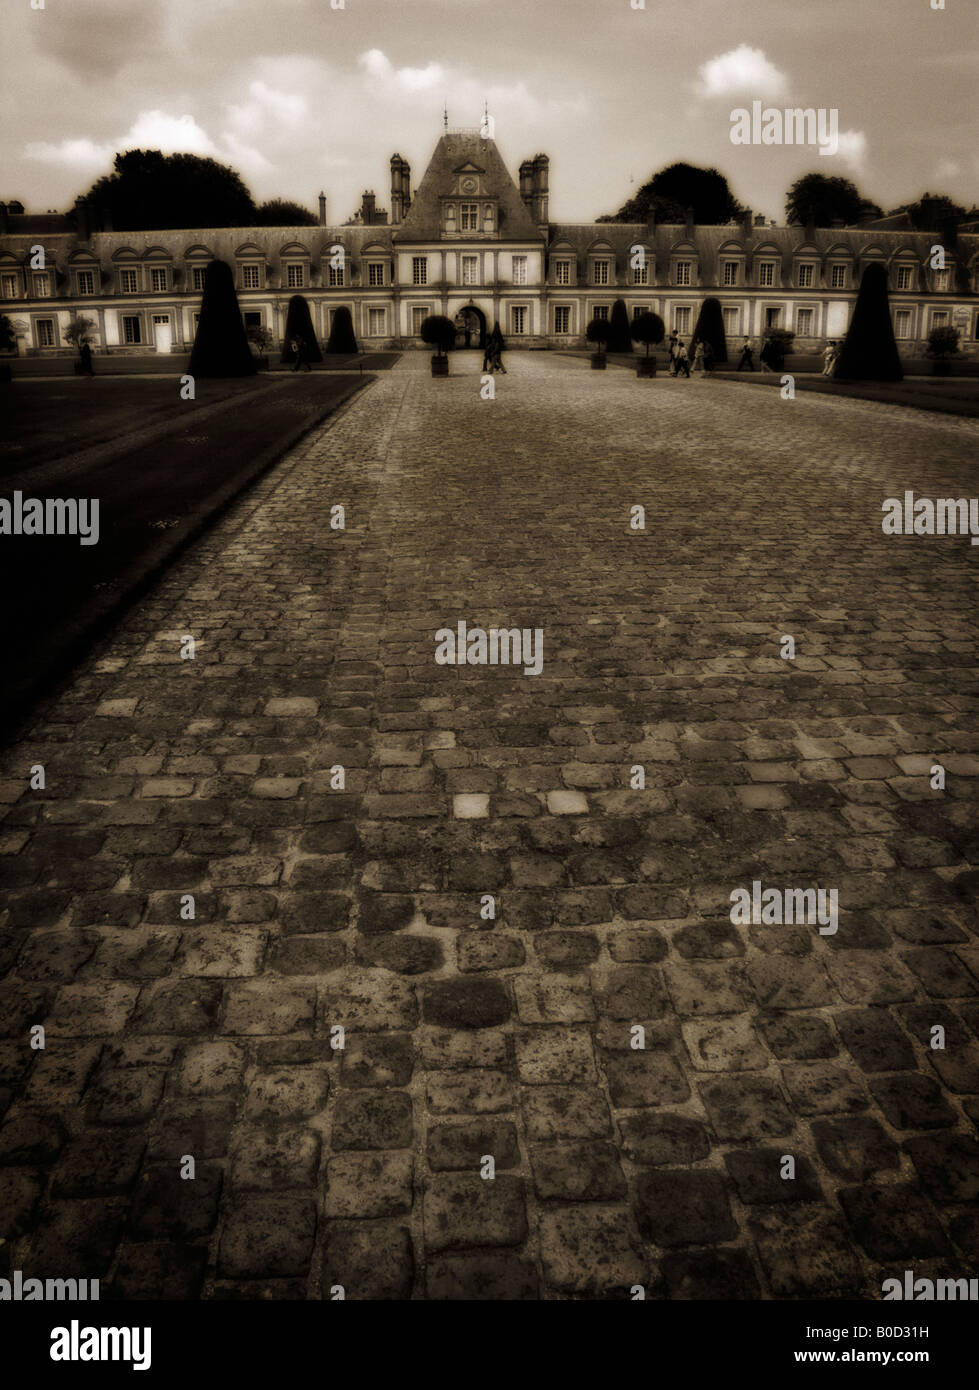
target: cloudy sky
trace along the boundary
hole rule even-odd
[[[974,98],[979,44],[975,0],[949,0],[936,12],[927,0],[653,0],[557,0],[341,0],[273,0],[45,0],[41,11],[28,0],[7,0],[3,22],[7,50],[0,104],[0,199],[20,198],[30,210],[62,209],[110,167],[114,151],[138,146],[210,154],[237,167],[257,198],[289,197],[313,209],[321,186],[329,196],[331,222],[349,218],[367,186],[387,208],[391,152],[408,158],[417,184],[441,130],[444,99],[452,126],[477,126],[487,99],[502,154],[514,172],[521,160],[541,150],[551,155],[551,217],[581,222],[617,208],[651,172],[677,159],[719,167],[742,202],[782,220],[785,188],[806,171],[845,175],[885,208],[935,190],[946,192],[969,207],[979,201]],[[757,99],[768,105],[836,108],[839,113],[840,153],[822,158],[814,148],[732,145],[730,112]]]

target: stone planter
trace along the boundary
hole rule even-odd
[[[449,361],[447,356],[433,355],[430,360],[431,364],[431,374],[433,377],[449,375]]]
[[[591,357],[591,368],[598,370],[605,370],[607,366],[606,352],[594,352]]]
[[[642,378],[654,378],[656,375],[656,362],[654,357],[651,356],[647,358],[638,358],[636,366],[636,376]]]

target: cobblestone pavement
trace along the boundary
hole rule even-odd
[[[884,537],[880,503],[889,495],[970,495],[977,426],[876,405],[746,391],[723,382],[650,382],[538,355],[511,354],[494,402],[479,399],[478,358],[453,358],[453,378],[432,381],[422,354],[410,355],[284,461],[131,614],[4,758],[6,923],[2,938],[1,1258],[30,1275],[100,1277],[117,1296],[358,1298],[624,1298],[639,1283],[650,1298],[870,1296],[889,1275],[967,1276],[979,1241],[979,943],[977,937],[976,550],[962,537]],[[458,623],[544,630],[544,670],[435,664],[435,630]],[[731,892],[753,884],[838,890],[839,926],[731,924]],[[632,506],[646,507],[646,531],[629,529]],[[345,506],[346,530],[330,530],[332,505]]]

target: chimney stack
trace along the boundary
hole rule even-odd
[[[743,236],[747,239],[751,238],[754,223],[753,214],[751,209],[746,209],[743,215],[742,224]]]
[[[371,190],[366,190],[362,195],[361,220],[364,225],[374,225],[375,201],[375,193]]]
[[[411,191],[410,187],[411,173],[410,165],[407,160],[401,159],[402,182],[403,216],[406,216],[411,206]]]
[[[694,214],[694,210],[692,206],[686,207],[685,222],[685,234],[687,238],[693,238],[695,226]]]
[[[526,160],[519,166],[519,185],[520,197],[531,216],[535,215],[533,208],[535,179],[535,166],[533,161]]]
[[[764,214],[759,213],[754,218],[754,228],[764,228],[766,225],[766,219]]]
[[[91,229],[90,207],[84,197],[80,196],[75,199],[74,207],[76,232],[79,239],[86,242],[90,239]]]
[[[549,188],[548,184],[549,166],[549,158],[546,154],[538,153],[532,162],[534,195],[533,200],[533,215],[538,227],[546,231],[549,219]]]
[[[392,226],[399,225],[402,220],[402,163],[400,155],[396,153],[390,159],[391,182],[390,203],[391,201],[390,218]]]
[[[319,195],[319,225],[324,228],[327,224],[327,200],[325,192],[321,191]]]

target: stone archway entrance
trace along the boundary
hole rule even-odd
[[[487,333],[485,314],[474,305],[470,304],[463,307],[455,317],[456,341],[455,345],[457,349],[468,348],[484,349]]]

